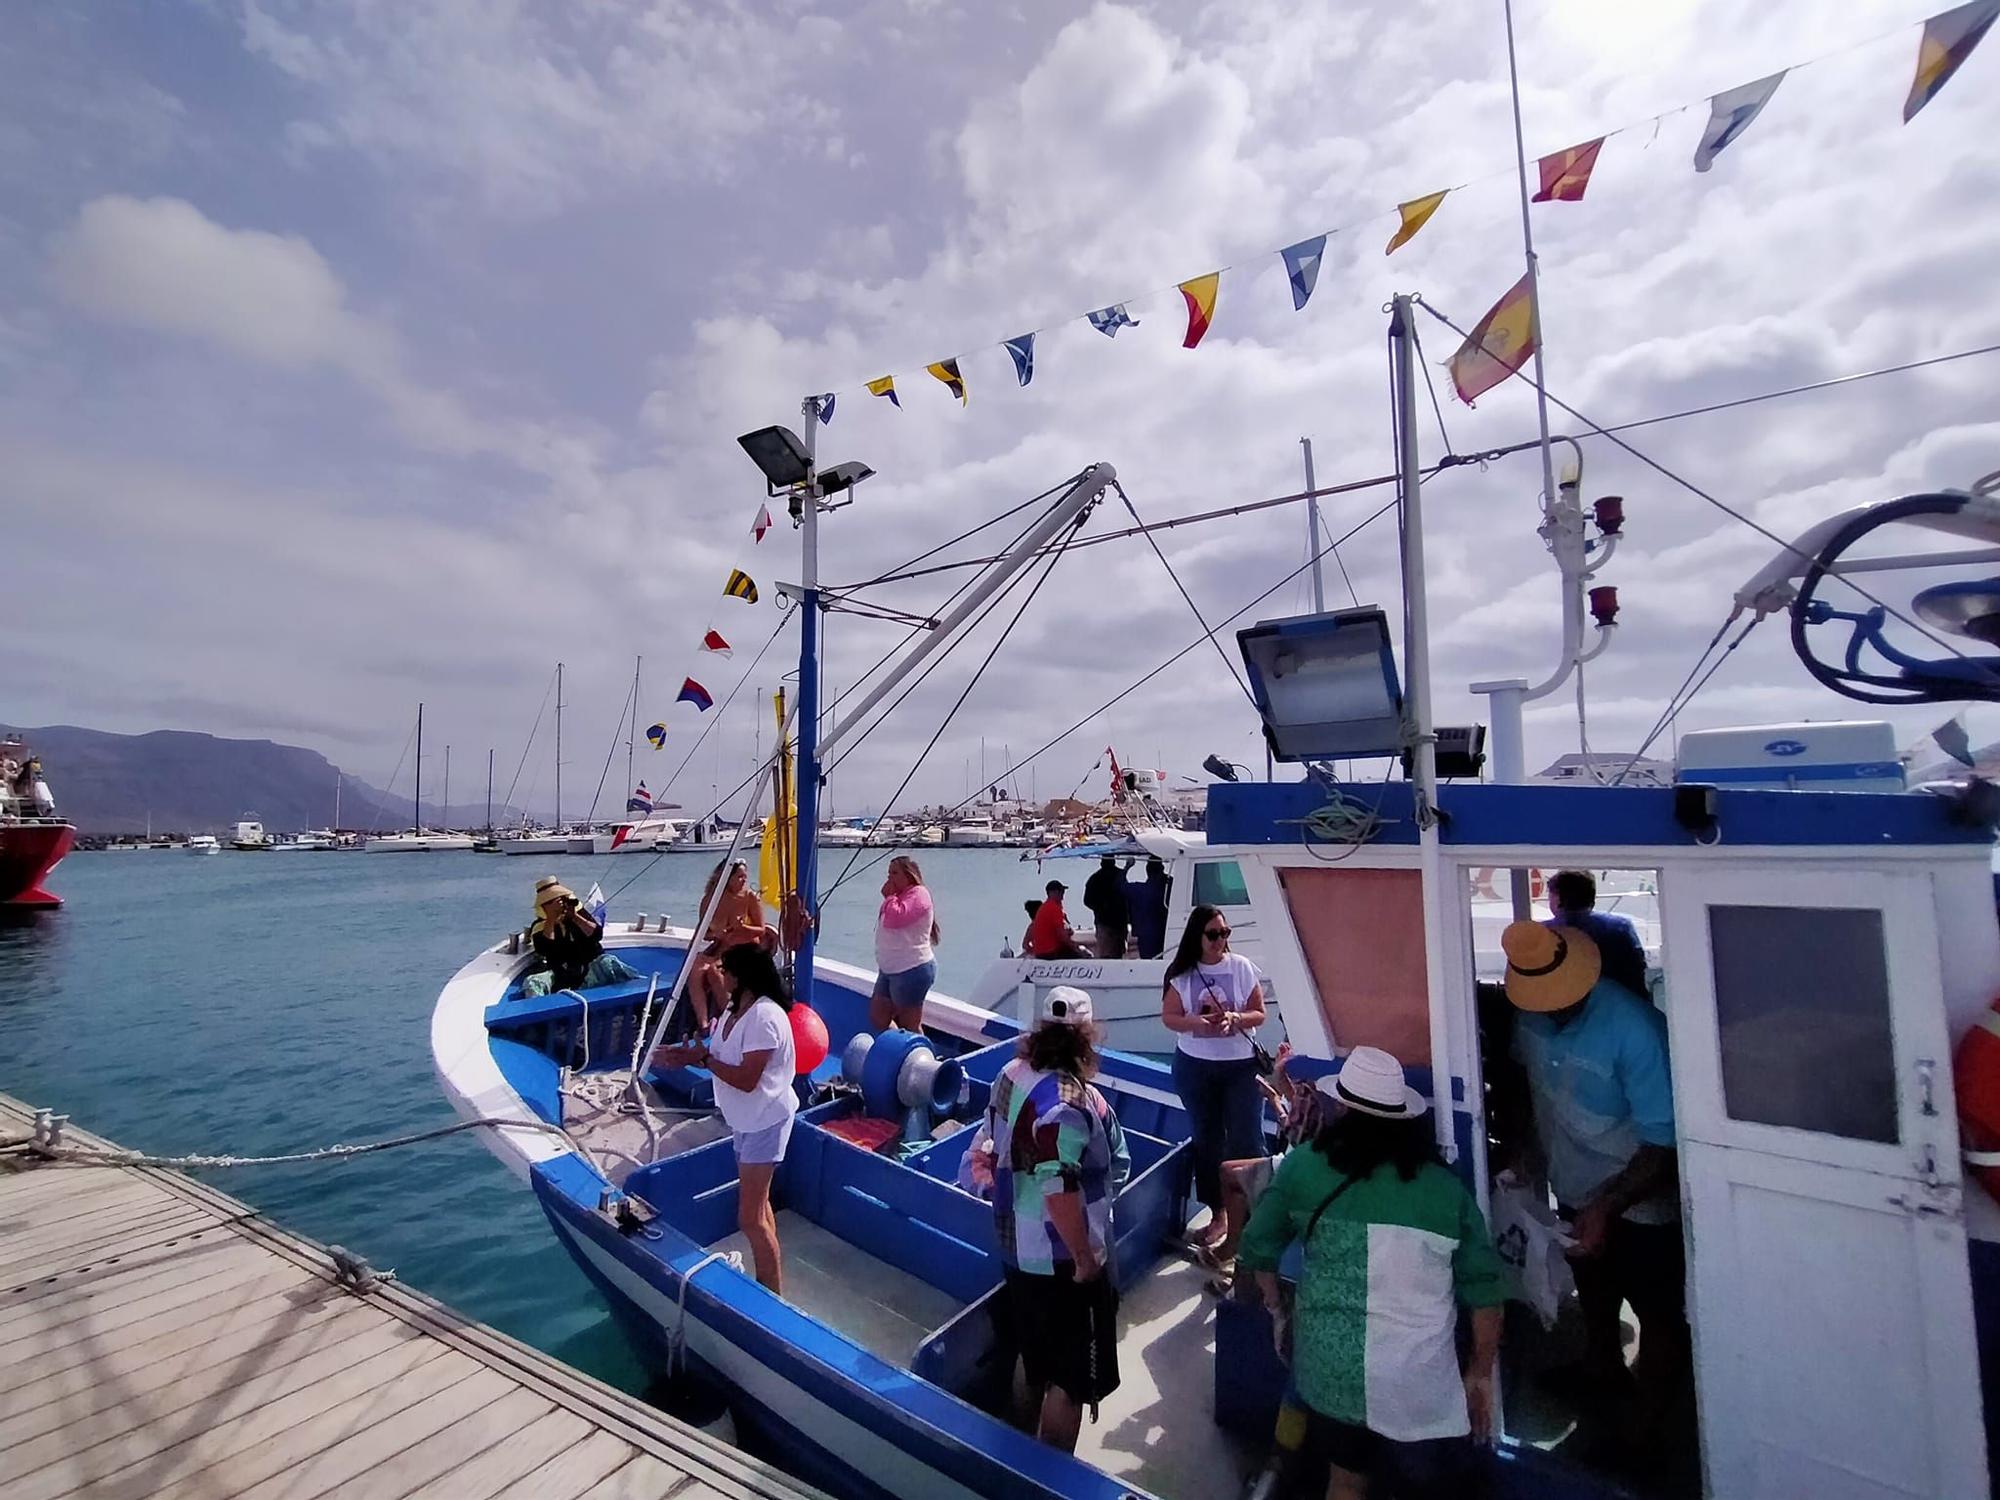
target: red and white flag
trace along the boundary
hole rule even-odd
[[[761,506],[751,528],[754,541],[760,543],[764,536],[773,525],[773,521],[768,506]]]
[[[727,658],[732,655],[732,649],[724,637],[716,630],[710,628],[703,637],[702,650]]]

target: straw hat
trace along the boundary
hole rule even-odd
[[[1320,1077],[1317,1087],[1330,1098],[1357,1112],[1390,1119],[1411,1119],[1421,1117],[1429,1107],[1423,1095],[1407,1085],[1401,1062],[1383,1049],[1360,1045],[1347,1056],[1338,1073]]]
[[[1602,957],[1594,940],[1586,932],[1570,927],[1548,927],[1526,920],[1510,923],[1502,933],[1501,943],[1507,959],[1505,986],[1509,1000],[1518,1008],[1535,1014],[1559,1011],[1584,999],[1602,975]]]
[[[552,874],[538,879],[535,890],[534,903],[538,912],[549,905],[560,900],[575,900],[574,892]]]

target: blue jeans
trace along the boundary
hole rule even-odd
[[[1263,1102],[1254,1058],[1215,1060],[1199,1058],[1177,1049],[1172,1057],[1172,1080],[1191,1121],[1196,1196],[1213,1211],[1221,1208],[1220,1167],[1224,1161],[1259,1157],[1266,1154],[1263,1132]]]

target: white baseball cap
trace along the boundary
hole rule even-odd
[[[1087,992],[1073,986],[1055,986],[1043,995],[1039,1011],[1039,1020],[1043,1023],[1083,1024],[1093,1021],[1092,1001]]]

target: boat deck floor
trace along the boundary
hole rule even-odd
[[[788,1302],[884,1359],[907,1366],[920,1343],[961,1309],[958,1299],[852,1245],[792,1210],[782,1210],[776,1215]],[[752,1264],[747,1241],[739,1231],[711,1246],[717,1251],[741,1253],[746,1269]]]
[[[653,1106],[657,1141],[650,1139],[644,1117],[625,1109],[622,1097],[599,1101],[587,1093],[565,1092],[563,1127],[573,1142],[584,1150],[614,1184],[622,1187],[626,1178],[641,1167],[688,1151],[729,1134],[720,1116],[710,1111],[697,1114],[678,1112],[649,1085],[641,1081]]]
[[[1119,1389],[1103,1402],[1095,1425],[1085,1418],[1076,1455],[1135,1487],[1177,1500],[1236,1500],[1264,1455],[1251,1451],[1214,1423],[1214,1298],[1202,1289],[1209,1273],[1189,1262],[1169,1257],[1125,1293],[1120,1305]]]

